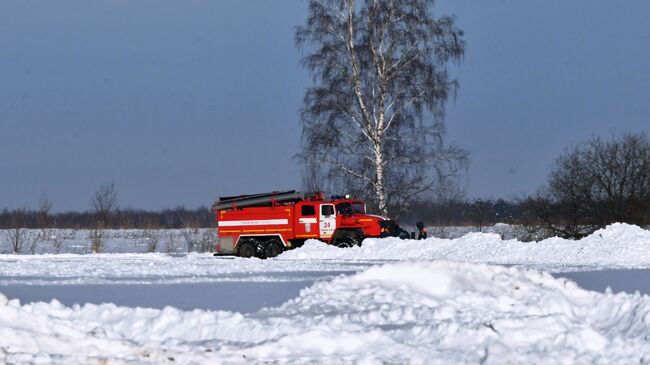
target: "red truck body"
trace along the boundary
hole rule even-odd
[[[263,258],[275,256],[285,250],[301,246],[308,239],[316,239],[342,247],[357,245],[366,237],[379,237],[387,233],[393,222],[381,216],[366,214],[365,202],[347,197],[334,197],[328,200],[324,199],[322,193],[298,193],[294,191],[268,193],[222,198],[212,207],[216,214],[219,238],[216,248],[216,253],[222,255],[237,255],[247,257],[255,256]]]

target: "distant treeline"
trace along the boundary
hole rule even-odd
[[[406,214],[398,219],[401,224],[412,225],[421,220],[432,226],[480,226],[492,225],[499,222],[517,224],[528,218],[525,203],[502,200],[486,200],[478,199],[473,201],[454,201],[443,203],[423,202],[414,204]],[[190,210],[183,207],[158,211],[151,211],[128,209],[120,209],[109,212],[101,228],[124,229],[146,229],[205,228],[214,226],[214,214],[206,207]],[[9,210],[5,209],[0,214],[0,228],[58,228],[87,229],[96,228],[98,221],[103,220],[96,211],[50,213],[42,211],[25,209]]]
[[[109,212],[101,228],[118,229],[148,229],[203,228],[214,227],[214,215],[208,208],[204,207],[192,210],[181,207],[171,209],[166,209],[159,211],[151,211],[128,209],[120,209]],[[0,229],[17,228],[59,228],[82,229],[96,228],[99,220],[98,213],[94,212],[68,212],[52,213],[35,210],[22,209],[12,210],[4,209],[0,214]]]
[[[650,225],[650,205],[645,205],[627,215],[621,215],[620,210],[610,210],[605,202],[591,205],[589,210],[576,208],[563,202],[557,202],[538,196],[514,200],[496,199],[452,200],[445,202],[426,201],[415,203],[397,219],[400,225],[414,225],[418,221],[422,221],[428,226],[472,226],[480,228],[500,223],[520,225],[540,230],[547,230],[549,235],[557,235],[569,238],[577,238],[613,222],[625,222],[645,226]],[[115,210],[108,215],[100,227],[112,229],[157,229],[202,228],[215,227],[214,214],[206,207],[191,210],[183,207],[158,211],[151,211],[128,209]],[[92,211],[78,212],[46,213],[42,211],[21,209],[15,210],[4,209],[0,214],[0,229],[17,228],[53,228],[94,229],[98,227],[98,222],[104,220]]]
[[[412,224],[417,221],[422,221],[429,226],[474,226],[480,228],[498,223],[504,223],[524,226],[531,232],[537,232],[539,236],[558,236],[566,238],[581,238],[598,229],[617,222],[633,224],[643,227],[650,227],[650,200],[645,196],[643,200],[633,199],[614,201],[606,199],[595,199],[590,201],[560,200],[553,200],[544,195],[538,195],[512,201],[501,199],[479,199],[471,201],[449,201],[444,203],[428,202],[415,203],[399,220],[401,224]]]
[[[510,201],[502,199],[476,199],[474,200],[454,200],[441,203],[432,201],[414,203],[398,220],[403,224],[413,224],[418,221],[422,221],[429,226],[473,226],[480,227],[502,223],[514,224],[529,223],[531,212],[528,211],[528,204],[520,201]]]

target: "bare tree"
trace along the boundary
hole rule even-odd
[[[104,238],[105,234],[104,229],[108,226],[110,217],[113,214],[117,207],[117,192],[114,183],[100,185],[94,193],[91,199],[91,205],[94,211],[97,220],[95,226],[90,233],[90,247],[92,252],[97,253],[101,253],[103,250],[105,245]]]
[[[51,222],[51,213],[53,205],[49,200],[47,195],[44,191],[40,197],[38,203],[38,207],[36,213],[36,220],[38,228],[40,228],[41,232],[39,237],[34,237],[30,243],[30,253],[33,254],[35,253],[39,241],[43,242],[48,240],[52,234],[49,229]]]
[[[44,191],[39,199],[38,205],[37,216],[37,222],[39,227],[43,230],[49,228],[50,222],[50,215],[52,210],[53,204],[49,200],[46,193]]]
[[[94,193],[91,199],[91,205],[97,217],[98,223],[101,227],[106,227],[109,221],[110,216],[117,207],[117,191],[113,182],[109,184],[101,184]]]
[[[469,216],[478,230],[478,231],[482,232],[484,227],[490,223],[490,219],[493,215],[492,209],[493,205],[489,200],[477,199],[472,203],[470,207]]]
[[[26,237],[26,233],[24,229],[20,227],[16,227],[7,230],[10,242],[11,253],[17,254],[21,253],[25,244]]]
[[[444,204],[466,200],[466,192],[459,181],[459,176],[448,176],[440,176],[432,193],[430,200],[439,204]]]
[[[12,212],[10,227],[7,231],[9,237],[11,253],[18,254],[22,252],[27,240],[26,233],[24,228],[25,224],[26,213],[26,209],[17,209]]]
[[[628,134],[619,139],[613,138],[607,142],[599,137],[580,144],[565,153],[557,159],[549,177],[548,185],[537,198],[535,207],[537,214],[545,223],[548,228],[563,236],[578,238],[606,225],[613,222],[624,222],[641,225],[650,223],[650,142],[645,134]]]
[[[327,184],[327,178],[320,167],[318,163],[312,159],[308,160],[304,160],[304,167],[302,175],[302,184],[303,188],[307,191],[320,192],[332,192],[330,187]]]
[[[436,18],[430,13],[434,0],[309,0],[309,16],[305,25],[296,28],[296,44],[301,47],[308,47],[313,51],[302,60],[314,77],[316,85],[306,92],[301,118],[303,129],[303,150],[300,155],[306,164],[316,161],[326,177],[338,185],[375,203],[380,212],[385,213],[432,189],[438,174],[452,172],[467,156],[460,148],[444,146],[445,129],[442,121],[447,99],[456,88],[457,82],[449,77],[447,67],[448,62],[460,60],[464,51],[463,32],[455,26],[455,18],[447,16]]]

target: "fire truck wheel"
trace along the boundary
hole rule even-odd
[[[247,241],[245,241],[240,243],[238,251],[238,256],[246,258],[254,257],[256,254],[256,246],[253,242]]]
[[[356,237],[348,236],[349,237],[340,238],[336,244],[337,247],[342,248],[346,248],[353,247],[357,245],[360,246],[360,242]]]
[[[272,241],[267,246],[265,250],[265,256],[268,258],[275,257],[282,253],[283,252],[283,248],[278,242]]]

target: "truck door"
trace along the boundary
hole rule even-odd
[[[336,220],[335,209],[333,204],[322,204],[320,208],[319,226],[321,238],[330,238],[333,234],[336,228]]]
[[[295,226],[295,236],[300,239],[317,238],[319,237],[319,231],[317,210],[318,205],[310,203],[306,203],[302,205],[299,203],[296,209],[298,213],[298,221]]]

